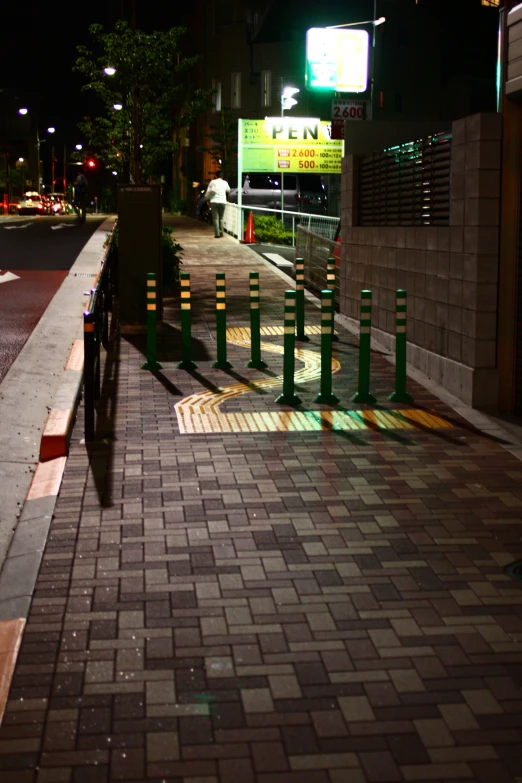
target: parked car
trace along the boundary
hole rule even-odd
[[[40,215],[46,214],[48,208],[44,198],[36,192],[27,192],[22,196],[18,205],[18,214],[21,215],[30,214],[35,215],[39,214]]]
[[[283,184],[284,190],[284,209],[293,212],[320,214],[327,214],[327,199],[326,190],[319,174],[284,174]],[[274,173],[248,173],[244,174],[242,190],[242,203],[246,206],[266,207],[270,209],[281,209],[281,172]],[[237,203],[238,198],[237,187],[230,192],[230,202]]]

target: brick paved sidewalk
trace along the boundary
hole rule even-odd
[[[165,330],[158,353],[164,369],[154,374],[141,370],[143,338],[116,339],[105,363],[98,445],[86,451],[80,413],[0,733],[0,783],[106,783],[110,781],[149,781],[171,783],[376,783],[387,781],[476,781],[492,783],[522,782],[522,587],[504,574],[503,566],[521,556],[522,465],[495,440],[477,433],[423,388],[411,384],[417,402],[440,415],[448,426],[433,429],[419,421],[409,428],[386,428],[361,418],[358,430],[250,432],[239,414],[273,415],[282,363],[280,335],[265,336],[267,372],[244,369],[249,352],[239,345],[229,344],[230,373],[209,369],[215,355],[214,308],[215,270],[227,272],[229,328],[248,324],[248,271],[260,271],[263,325],[282,325],[284,281],[249,250],[226,239],[216,244],[208,227],[179,219],[177,237],[186,250],[185,269],[191,273],[194,313],[194,349],[198,370],[191,374],[175,369],[179,356],[178,303],[167,299]],[[236,431],[179,434],[180,400],[225,387],[219,411],[239,423]],[[357,341],[340,329],[334,389],[346,410],[355,388]],[[372,356],[373,388],[384,408],[401,408],[384,402],[393,385],[393,368],[376,353]],[[318,382],[312,371],[298,386],[303,410],[313,419]],[[307,322],[319,324],[319,312],[308,305]],[[305,351],[318,352],[319,337],[314,334]]]

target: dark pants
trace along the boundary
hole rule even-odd
[[[215,234],[216,237],[223,236],[223,220],[226,204],[222,203],[217,203],[215,204],[211,202],[211,211]]]

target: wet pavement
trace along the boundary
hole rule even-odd
[[[179,299],[165,299],[165,326],[157,354],[164,368],[154,373],[140,370],[146,343],[142,336],[119,336],[113,321],[111,347],[104,360],[97,444],[85,448],[80,410],[0,733],[0,779],[2,783],[149,781],[172,783],[377,783],[388,781],[515,783],[522,780],[522,586],[504,573],[504,566],[521,557],[522,464],[494,436],[482,434],[422,386],[409,384],[417,405],[388,404],[395,370],[379,353],[372,353],[372,389],[379,403],[373,411],[349,401],[356,389],[358,346],[355,337],[338,326],[333,387],[341,402],[334,411],[317,403],[320,312],[307,301],[308,343],[298,345],[298,412],[274,402],[281,390],[283,293],[291,284],[255,254],[227,238],[217,241],[208,227],[186,219],[172,219],[192,286],[194,372],[180,371]],[[265,371],[247,370],[248,271],[259,271]],[[215,349],[215,271],[226,272],[229,371],[211,370]]]

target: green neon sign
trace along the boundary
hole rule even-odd
[[[369,36],[366,31],[359,29],[350,29],[312,28],[307,31],[306,42],[306,86],[311,89],[323,89],[354,93],[365,92],[368,86]]]

